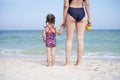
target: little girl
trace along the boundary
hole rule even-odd
[[[56,33],[59,35],[63,34],[62,33],[63,27],[59,27],[61,28],[58,30],[56,29],[54,25],[55,23],[55,16],[52,14],[48,14],[46,18],[46,27],[45,25],[44,30],[42,34],[43,41],[46,43],[46,48],[47,58],[47,62],[48,66],[52,65],[52,67],[55,63],[55,57],[56,43]],[[50,57],[52,54],[52,64],[50,64]]]

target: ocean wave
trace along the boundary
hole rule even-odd
[[[9,56],[12,55],[22,55],[21,52],[21,50],[13,49],[0,49],[0,55],[8,56],[7,55]]]
[[[41,56],[46,55],[46,53],[45,49],[26,49],[28,50],[24,49],[20,50],[22,49],[7,49],[1,48],[0,50],[0,54],[1,58],[3,56],[21,56],[19,57],[23,56],[21,57],[30,56]],[[83,54],[83,58],[92,59],[119,59],[120,61],[120,54],[119,53],[115,53],[103,52],[86,52]],[[56,56],[63,56],[64,58],[65,54],[63,50],[61,50],[57,49],[56,52]],[[71,54],[71,57],[77,57],[76,54],[77,56],[76,52],[75,52]]]

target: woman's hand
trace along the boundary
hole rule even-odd
[[[66,22],[65,21],[61,24],[61,28],[62,26],[65,30],[66,25]]]
[[[89,24],[93,23],[92,22],[91,18],[88,18],[87,23]]]

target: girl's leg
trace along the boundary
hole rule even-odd
[[[52,67],[55,63],[55,55],[56,47],[53,47],[52,50]]]
[[[65,49],[66,56],[66,60],[65,65],[68,65],[69,63],[71,50],[72,48],[72,43],[74,35],[75,24],[75,20],[68,14],[67,13],[66,26],[66,51]]]
[[[84,46],[84,34],[86,22],[85,16],[81,21],[76,23],[76,27],[77,41],[77,60],[75,65],[79,65],[80,63],[81,58],[83,54]]]
[[[50,66],[50,58],[51,48],[50,47],[46,47],[47,59],[47,65]]]

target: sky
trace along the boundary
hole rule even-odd
[[[35,29],[40,30],[38,29],[43,29],[44,24],[45,26],[46,15],[50,13],[54,14],[56,17],[56,21],[55,25],[59,28],[61,23],[62,23],[63,17],[63,1],[65,0],[0,0],[0,30],[30,30]],[[91,15],[92,19],[92,23],[93,29],[120,29],[120,4],[119,6],[120,0],[90,0]]]

